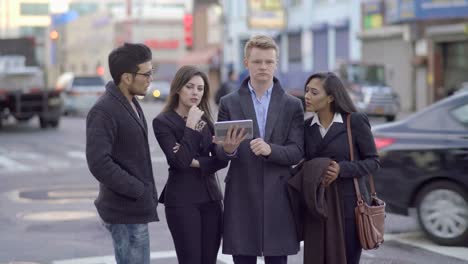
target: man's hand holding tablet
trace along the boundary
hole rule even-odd
[[[223,146],[223,150],[228,154],[234,154],[242,141],[246,139],[252,139],[253,135],[253,124],[252,120],[236,120],[232,121],[215,122],[215,143],[219,144]]]

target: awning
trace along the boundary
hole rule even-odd
[[[191,51],[186,54],[178,61],[178,65],[180,66],[185,65],[205,65],[214,66],[219,65],[219,57],[220,49],[217,47],[211,47],[209,48],[201,49],[199,50]]]

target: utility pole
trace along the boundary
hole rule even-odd
[[[132,12],[132,0],[126,0],[126,7],[127,15],[127,19],[130,19]]]
[[[132,40],[132,17],[132,0],[126,0],[127,17],[125,21],[124,22],[124,42],[131,42]]]

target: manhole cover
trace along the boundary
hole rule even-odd
[[[96,213],[89,211],[48,211],[44,212],[27,213],[17,216],[20,218],[30,221],[67,221],[87,219],[96,217]]]

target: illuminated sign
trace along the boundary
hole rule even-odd
[[[363,27],[364,29],[368,29],[379,28],[383,26],[383,2],[380,0],[375,0],[373,1],[366,1],[362,3],[362,9]]]
[[[248,0],[248,16],[247,20],[249,28],[254,29],[281,29],[285,28],[286,20],[286,15],[281,0]]]
[[[192,31],[193,23],[193,16],[190,14],[186,14],[184,17],[184,38],[185,44],[187,48],[191,48],[193,45],[193,29]]]
[[[394,23],[419,20],[446,19],[468,17],[468,0],[385,0],[386,21],[390,23]]]
[[[148,40],[145,40],[144,43],[146,45],[150,48],[153,49],[175,49],[179,48],[179,44],[180,44],[179,40],[163,40],[152,39]]]

